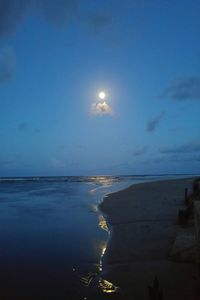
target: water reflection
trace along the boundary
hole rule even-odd
[[[109,229],[105,219],[103,216],[104,215],[99,215],[99,227],[103,230],[104,230],[109,233]]]
[[[98,274],[99,273],[94,272],[90,272],[85,276],[81,277],[81,282],[82,282],[84,286],[89,287],[91,283],[93,280],[94,279],[95,279]]]
[[[116,286],[111,282],[101,277],[100,276],[103,270],[103,259],[106,251],[107,245],[108,244],[104,241],[102,241],[99,243],[100,255],[100,259],[97,268],[98,269],[97,272],[90,272],[85,276],[81,277],[81,282],[82,282],[84,286],[89,287],[93,281],[93,280],[97,280],[98,286],[102,293],[110,294],[111,293],[116,293],[119,288],[119,287]],[[109,234],[110,232],[107,224],[105,218],[101,215],[99,215],[99,227],[103,230],[107,232]]]
[[[101,272],[103,267],[103,257],[105,253],[106,249],[106,243],[105,246],[102,247],[102,249],[99,263],[98,268],[99,272]]]
[[[90,177],[91,181],[97,184],[106,185],[110,185],[114,183],[114,182],[118,182],[119,181],[118,177],[110,176],[92,176],[94,177]]]
[[[97,204],[91,204],[90,207],[92,212],[98,213],[96,212],[98,212],[98,208]]]
[[[103,259],[106,251],[107,245],[107,240],[106,242],[105,240],[98,243],[98,248],[100,252],[100,256],[99,263],[96,265],[97,269],[92,272],[91,271],[86,275],[81,277],[81,281],[83,285],[87,287],[91,287],[94,283],[99,288],[102,293],[115,293],[119,288],[116,286],[111,282],[101,277],[103,269]],[[116,179],[111,177],[99,176],[97,177],[91,177],[93,183],[99,185],[99,187],[96,187],[92,189],[90,189],[89,194],[90,195],[94,196],[94,194],[98,193],[99,189],[105,187],[107,187],[113,184],[113,183]],[[98,225],[102,230],[106,231],[108,236],[110,233],[110,231],[105,218],[104,217],[100,212],[98,208],[98,204],[96,203],[91,203],[90,208],[91,206],[91,211],[92,211],[98,214]],[[101,192],[101,196],[102,198],[102,194]],[[106,197],[105,194],[104,197]]]
[[[103,188],[107,188],[113,185],[113,183],[119,182],[119,179],[117,177],[109,176],[93,176],[95,177],[91,177],[90,180],[91,180],[90,183],[92,182],[92,184],[96,186],[96,187],[90,190],[89,193],[91,196],[95,195],[95,194],[98,190]]]
[[[103,293],[115,293],[119,288],[112,283],[107,280],[106,280],[101,277],[99,279],[99,285],[98,285],[100,289]],[[105,254],[107,246],[107,243],[106,243],[102,246],[101,253],[101,254],[98,268],[100,273],[102,272],[103,268],[103,258]],[[106,231],[106,232],[110,233],[107,223],[103,215],[99,215],[99,225],[101,229]]]
[[[115,293],[119,288],[112,283],[102,278],[100,278],[99,283],[99,287],[103,293]]]

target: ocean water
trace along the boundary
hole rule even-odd
[[[98,205],[106,194],[125,188],[131,184],[168,178],[173,176],[95,176],[91,177],[56,177],[0,178],[0,299],[60,299],[103,299],[114,298],[116,288],[110,283],[105,281],[103,277],[104,272],[103,255],[105,251],[108,237],[108,229],[105,220],[98,209]]]

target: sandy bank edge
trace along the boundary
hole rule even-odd
[[[183,206],[184,196],[184,191],[187,186],[189,193],[192,189],[192,184],[196,176],[192,176],[186,178],[161,180],[141,183],[133,184],[126,188],[106,195],[103,200],[99,205],[99,210],[103,213],[110,230],[106,253],[105,257],[111,257],[112,255],[111,251],[115,250],[119,245],[115,245],[117,235],[118,243],[119,244],[119,239],[123,241],[124,235],[120,237],[120,229],[126,226],[127,228],[125,235],[127,239],[130,239],[128,228],[130,231],[131,224],[140,223],[166,222],[171,224],[174,228],[177,227],[176,222],[179,208]],[[127,251],[121,251],[120,255],[125,257],[120,262],[124,262],[132,260],[130,256],[127,257]],[[168,195],[164,198],[164,214],[159,212],[163,210],[160,206],[160,199],[163,193]],[[128,247],[134,246],[133,243],[129,243]],[[107,262],[112,263],[109,258]],[[151,210],[148,210],[148,206],[150,206]],[[132,204],[136,203],[136,207]],[[175,238],[175,231],[173,235]],[[140,205],[140,209],[138,209]],[[172,236],[168,238],[172,238]]]
[[[188,295],[192,296],[194,289],[194,280],[191,276],[195,269],[194,265],[186,264],[176,264],[167,260],[166,255],[170,241],[176,234],[176,221],[178,209],[183,205],[184,195],[184,190],[186,187],[191,190],[195,176],[180,179],[161,180],[152,182],[134,184],[125,189],[106,195],[99,207],[105,216],[111,228],[112,235],[110,237],[106,252],[105,267],[109,274],[109,278],[117,284],[119,284],[128,291],[134,279],[137,287],[134,291],[131,286],[132,294],[143,299],[145,292],[144,292],[147,285],[157,273],[160,278],[166,291],[166,299],[177,299],[177,295],[180,295],[180,288],[183,299],[188,299]],[[137,238],[140,233],[142,227],[142,238],[146,238],[153,237],[153,249],[148,246],[152,243],[142,243]],[[140,207],[145,206],[149,207],[149,201],[151,201],[151,209],[143,214],[142,209],[135,209],[133,204],[137,203]],[[158,199],[163,198],[163,193],[168,195],[163,202]],[[161,202],[165,208],[160,212]],[[185,282],[190,282],[190,287],[184,285]],[[136,251],[131,252],[130,249],[136,249]],[[133,235],[133,231],[138,233]],[[154,271],[149,271],[150,267]],[[167,228],[163,230],[162,226]],[[139,245],[135,247],[138,241]]]

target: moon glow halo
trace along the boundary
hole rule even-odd
[[[103,100],[107,97],[106,96],[105,92],[101,91],[98,95],[98,97],[102,100]]]

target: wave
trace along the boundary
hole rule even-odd
[[[106,184],[130,180],[148,180],[151,178],[155,178],[153,179],[164,177],[168,178],[169,177],[174,176],[179,177],[188,175],[190,174],[179,174],[181,175],[175,174],[159,174],[155,175],[122,175],[116,176],[110,175],[106,175],[84,176],[58,176],[26,177],[0,177],[0,183],[25,182],[78,182],[89,183],[102,184]]]

